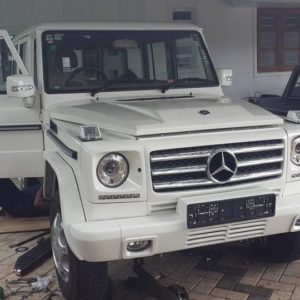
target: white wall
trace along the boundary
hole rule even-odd
[[[256,74],[255,69],[255,29],[256,19],[255,8],[248,6],[237,7],[229,5],[230,1],[218,0],[0,0],[0,28],[5,28],[11,33],[16,33],[33,24],[51,21],[95,21],[99,20],[104,21],[108,20],[117,21],[171,21],[172,11],[178,9],[191,9],[196,23],[205,29],[206,37],[216,68],[226,67],[234,69],[234,83],[232,87],[224,89],[227,95],[237,97],[245,97],[252,96],[257,92],[281,94],[290,74],[280,74],[275,76]]]

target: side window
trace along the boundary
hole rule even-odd
[[[16,73],[16,63],[9,49],[8,48],[4,38],[0,37],[0,94],[5,94],[6,92],[6,80],[8,76],[17,74]]]

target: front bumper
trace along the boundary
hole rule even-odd
[[[155,254],[211,245],[258,237],[300,230],[300,226],[295,225],[296,221],[300,216],[300,194],[287,193],[283,198],[278,192],[277,198],[276,213],[274,217],[253,220],[198,228],[190,230],[186,228],[184,215],[179,207],[183,207],[185,202],[190,200],[184,199],[179,200],[176,213],[104,221],[87,222],[77,223],[70,225],[65,229],[68,242],[73,252],[78,259],[93,262],[135,258],[139,257],[150,256]],[[127,247],[128,243],[136,240],[152,240],[151,247],[141,252],[128,252]],[[232,198],[232,193],[227,196]]]

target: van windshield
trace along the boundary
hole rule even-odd
[[[176,88],[187,86],[197,87],[202,86],[218,86],[218,81],[213,66],[204,43],[200,34],[194,31],[45,31],[42,36],[44,72],[45,89],[47,93],[58,93],[91,92],[106,86],[105,91],[148,89],[162,88],[178,81]]]

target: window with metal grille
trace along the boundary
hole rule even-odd
[[[257,68],[258,72],[274,72],[291,71],[294,67],[300,63],[300,8],[258,8],[257,29],[257,60],[258,66]]]

